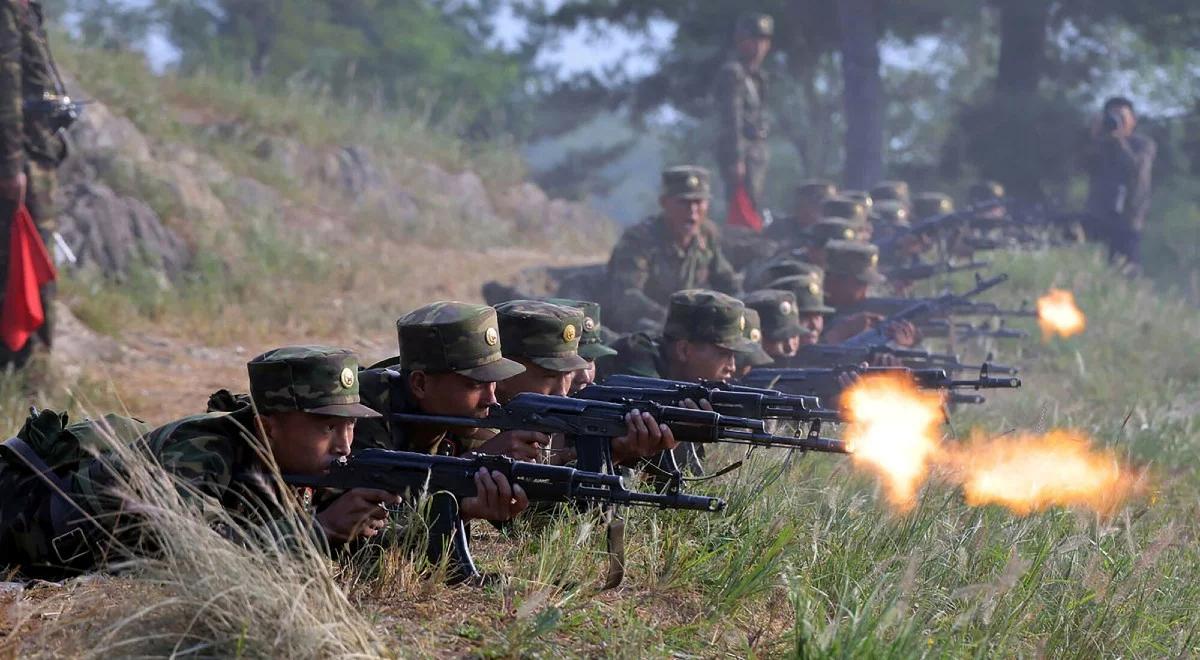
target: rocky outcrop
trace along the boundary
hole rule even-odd
[[[151,208],[141,200],[119,195],[105,185],[95,181],[78,181],[62,192],[67,204],[61,212],[60,231],[77,258],[79,267],[93,267],[106,274],[121,276],[139,266],[162,272],[169,278],[179,277],[189,264],[192,255],[181,237],[165,227]]]

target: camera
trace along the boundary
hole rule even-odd
[[[1105,113],[1102,121],[1102,125],[1105,130],[1111,133],[1115,132],[1123,126],[1124,122],[1123,116],[1117,111],[1110,111]]]
[[[78,120],[83,110],[83,105],[79,102],[73,101],[69,96],[54,94],[48,92],[39,98],[25,100],[25,111],[46,117],[51,129],[56,132],[65,131]]]

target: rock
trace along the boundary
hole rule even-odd
[[[105,185],[94,182],[81,182],[64,190],[65,205],[60,220],[60,231],[82,266],[92,265],[106,275],[118,277],[128,274],[135,265],[146,265],[160,270],[172,279],[178,277],[191,261],[191,253],[182,239],[163,224],[153,210],[144,201],[119,195]]]
[[[115,115],[102,103],[94,102],[88,105],[86,110],[71,131],[72,152],[85,158],[92,154],[108,152],[120,153],[122,157],[134,161],[149,161],[151,157],[150,145],[144,136],[128,118]]]
[[[307,178],[309,173],[314,170],[313,164],[318,160],[313,151],[298,141],[290,138],[271,136],[263,136],[254,147],[255,156],[274,165],[287,178],[298,183],[304,182]]]

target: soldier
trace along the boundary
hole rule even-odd
[[[722,253],[715,229],[708,219],[710,188],[708,171],[691,165],[666,169],[662,175],[661,213],[627,229],[613,250],[608,266],[609,293],[614,315],[614,328],[634,331],[644,319],[657,325],[666,317],[666,303],[673,292],[689,288],[704,287],[728,293],[737,293],[739,286],[737,275]]]
[[[1134,273],[1140,269],[1140,249],[1141,235],[1150,203],[1152,169],[1157,151],[1156,143],[1150,137],[1134,132],[1137,122],[1132,102],[1123,96],[1107,99],[1092,129],[1092,139],[1084,156],[1089,176],[1087,208],[1090,217],[1086,228],[1089,234],[1100,240],[1107,246],[1110,260],[1124,259]]]
[[[884,283],[888,280],[878,272],[878,248],[871,244],[837,241],[832,241],[827,245],[828,261],[825,284],[825,302],[838,310],[837,315],[829,319],[821,339],[821,343],[837,343],[859,334],[883,319],[880,315],[859,310],[866,299],[870,287]],[[918,339],[915,328],[909,322],[901,322],[888,329],[889,336],[898,344],[905,346],[914,346]]]
[[[500,336],[500,344],[504,357],[525,367],[522,372],[497,383],[495,396],[502,405],[516,395],[525,392],[562,396],[568,393],[576,371],[588,369],[588,363],[578,355],[579,341],[585,317],[583,310],[540,301],[517,300],[500,304],[496,307]]]
[[[971,185],[968,192],[969,203],[974,206],[991,205],[987,208],[977,212],[977,216],[991,219],[1002,220],[1008,215],[1004,205],[1005,197],[1005,189],[1003,185],[995,181],[982,181]]]
[[[853,200],[862,204],[866,209],[870,213],[874,206],[874,199],[871,197],[869,192],[862,190],[844,190],[840,192],[840,196]]]
[[[770,283],[781,278],[796,275],[802,275],[823,281],[824,275],[824,268],[806,261],[807,256],[799,256],[795,253],[781,255],[760,265],[753,270],[747,273],[746,280],[751,290],[771,288]]]
[[[822,205],[823,218],[841,218],[849,222],[856,233],[856,239],[870,241],[871,231],[868,209],[862,202],[846,197],[836,197],[825,200]]]
[[[617,356],[617,351],[606,345],[603,337],[604,329],[601,323],[601,307],[597,302],[558,298],[549,298],[546,302],[581,309],[585,315],[579,342],[578,355],[587,362],[587,367],[576,371],[570,388],[571,394],[595,382],[597,358]]]
[[[918,221],[955,212],[953,199],[944,193],[934,192],[920,193],[914,197],[911,204],[912,214]]]
[[[758,312],[748,306],[744,311],[745,317],[745,329],[742,335],[755,345],[750,353],[739,354],[735,359],[735,377],[739,379],[744,377],[754,368],[767,366],[773,364],[774,358],[765,351],[761,317]]]
[[[739,16],[735,29],[735,56],[729,59],[718,72],[714,95],[719,121],[716,158],[725,187],[726,197],[732,199],[737,186],[744,186],[755,208],[761,212],[765,201],[763,196],[768,162],[767,140],[769,129],[766,117],[766,81],[762,65],[770,49],[774,30],[773,18],[764,14],[750,13]]]
[[[824,330],[826,317],[836,313],[835,309],[826,305],[824,301],[824,289],[820,280],[804,276],[793,276],[773,282],[769,288],[790,292],[795,299],[797,321],[801,329],[797,348],[818,343]]]
[[[795,356],[799,349],[801,334],[807,334],[800,324],[795,295],[790,291],[774,289],[754,291],[745,297],[744,301],[747,307],[747,312],[753,312],[761,321],[761,344],[767,355],[774,360],[784,360]]]
[[[837,217],[827,217],[810,227],[808,234],[808,245],[805,255],[806,262],[822,267],[826,265],[826,258],[825,247],[828,242],[835,240],[855,241],[860,239],[860,232],[853,223],[843,218]]]
[[[764,230],[763,236],[784,246],[793,247],[806,230],[821,219],[821,203],[837,194],[837,186],[831,182],[822,180],[809,180],[797,185],[794,197],[795,203],[792,215],[779,218]]]
[[[358,538],[374,537],[384,526],[388,512],[381,505],[399,503],[399,496],[376,489],[353,489],[340,494],[319,511],[309,510],[308,530],[293,530],[284,499],[294,494],[280,491],[272,474],[321,475],[334,461],[350,454],[356,421],[380,415],[360,403],[357,358],[347,350],[318,346],[292,346],[269,351],[249,361],[250,400],[233,412],[216,412],[184,418],[151,431],[131,449],[148,455],[155,464],[177,479],[179,496],[200,510],[227,509],[232,515],[214,522],[222,534],[243,541],[258,537],[256,530],[271,539],[292,530],[310,534],[319,542],[337,546]],[[127,489],[119,486],[128,472],[122,456],[103,456],[84,465],[67,482],[67,514],[55,516],[53,503],[46,514],[16,520],[5,510],[0,535],[4,548],[19,548],[17,562],[34,566],[88,570],[102,564],[107,556],[148,549],[140,535],[142,529],[128,512],[148,509],[144,503],[128,501]],[[490,506],[483,495],[463,508],[485,513]],[[42,486],[36,506],[50,501],[57,490]],[[239,530],[223,526],[230,520],[255,528]],[[482,494],[492,478],[477,475]],[[509,493],[510,498],[524,499],[523,493]],[[15,501],[6,493],[5,509]]]
[[[897,257],[906,252],[908,257],[920,251],[913,252],[912,248],[920,248],[916,241],[903,241],[897,240],[902,232],[911,227],[908,210],[903,203],[893,200],[886,200],[873,205],[871,212],[872,223],[874,228],[872,238],[880,244],[895,242],[891,251],[898,254],[883,255],[889,257]]]
[[[907,207],[911,204],[910,190],[907,182],[892,180],[887,181],[881,181],[871,188],[870,192],[870,196],[875,203],[885,200],[892,200],[901,202]]]
[[[0,2],[0,43],[4,44],[0,59],[0,97],[6,99],[0,105],[0,229],[0,275],[8,272],[9,233],[16,210],[23,202],[28,209],[48,250],[53,250],[53,233],[57,227],[53,199],[56,182],[55,170],[67,156],[67,146],[61,132],[67,127],[59,120],[65,115],[52,113],[59,101],[68,100],[52,58],[43,24],[41,3],[35,0]],[[56,286],[51,282],[43,287],[41,293],[46,316],[44,324],[36,333],[40,343],[48,351],[52,345],[54,328],[53,307]],[[13,354],[0,343],[0,362],[20,361],[22,356]]]
[[[525,371],[523,365],[503,357],[496,311],[489,306],[449,301],[429,304],[406,314],[396,322],[401,355],[376,365],[361,374],[363,399],[367,404],[383,413],[385,417],[358,425],[355,434],[356,448],[380,448],[457,456],[473,449],[488,453],[505,455],[521,460],[536,460],[550,443],[547,435],[528,431],[508,431],[491,437],[483,430],[424,425],[391,423],[386,416],[390,413],[405,413],[482,418],[487,416],[490,407],[497,404],[495,384]]]

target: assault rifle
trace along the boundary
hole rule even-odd
[[[925,338],[951,338],[962,341],[980,338],[1007,339],[1022,339],[1030,336],[1027,331],[1004,326],[1002,322],[998,325],[984,322],[975,325],[964,322],[953,322],[947,319],[927,319],[917,324],[917,328]]]
[[[803,368],[818,367],[845,367],[859,365],[863,363],[874,364],[883,356],[891,356],[904,362],[906,366],[913,368],[928,368],[943,369],[949,372],[980,371],[983,365],[963,363],[958,355],[935,353],[921,349],[898,348],[886,344],[863,346],[847,346],[843,344],[816,344],[801,347],[796,356],[787,361],[786,366]],[[989,372],[1010,375],[1016,375],[1020,370],[1016,367],[991,363],[990,355],[987,360]]]
[[[1008,279],[1008,274],[1000,274],[986,280],[977,274],[975,288],[961,294],[951,293],[932,298],[914,300],[906,307],[892,314],[871,328],[843,342],[841,346],[858,347],[886,346],[890,340],[885,333],[888,326],[896,322],[905,321],[915,322],[925,318],[946,316],[953,307],[969,304],[972,298],[997,286]]]
[[[430,537],[426,557],[437,566],[448,553],[453,582],[480,579],[470,552],[466,530],[458,510],[459,500],[476,495],[475,474],[482,469],[504,473],[510,483],[523,489],[531,502],[616,504],[713,512],[724,510],[725,502],[719,498],[673,493],[649,493],[628,490],[620,476],[565,467],[518,461],[502,456],[480,455],[469,457],[453,457],[375,449],[367,449],[333,463],[327,474],[314,476],[284,475],[284,481],[294,486],[328,489],[374,488],[410,497],[431,492]]]
[[[892,252],[900,242],[910,237],[916,237],[937,235],[950,230],[966,226],[974,221],[986,212],[1004,205],[997,200],[990,200],[967,206],[951,213],[937,215],[923,219],[907,228],[899,230],[884,244],[879,244],[880,252],[886,254]]]
[[[757,419],[781,419],[799,422],[824,421],[839,421],[837,411],[822,409],[818,397],[789,394],[774,390],[724,382],[703,380],[691,382],[621,374],[607,377],[599,384],[606,387],[623,389],[632,392],[667,392],[660,395],[664,401],[673,400],[677,404],[685,399],[694,401],[707,400],[717,413]]]
[[[920,389],[946,391],[951,403],[982,403],[982,397],[968,395],[959,397],[959,390],[1007,389],[1020,388],[1021,380],[1015,377],[995,377],[991,375],[991,366],[985,363],[981,366],[978,379],[952,379],[944,369],[915,369],[904,367],[872,367],[848,366],[833,368],[755,368],[742,380],[748,384],[777,389],[787,393],[818,396],[826,400],[835,400],[840,397],[841,391],[840,377],[847,374],[862,376],[885,374],[900,375],[912,379]]]
[[[926,263],[920,262],[893,268],[884,272],[888,279],[895,281],[914,282],[953,273],[968,271],[976,271],[991,267],[989,262],[972,260],[964,263],[955,263],[948,261],[933,263]]]

